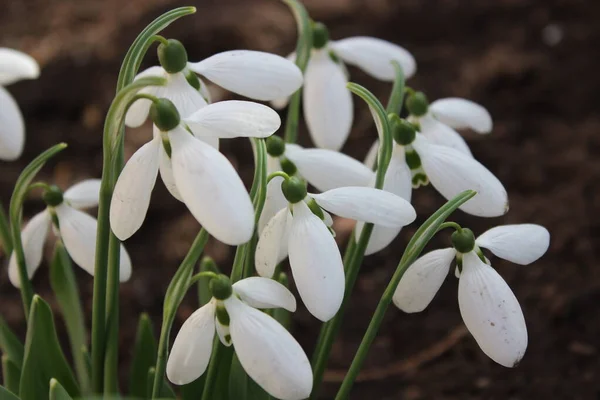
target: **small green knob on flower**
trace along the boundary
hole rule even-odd
[[[427,113],[429,107],[429,103],[426,95],[422,92],[414,92],[409,95],[406,101],[407,108],[411,115],[413,115],[417,117],[421,117]]]
[[[393,136],[396,142],[401,145],[405,146],[411,144],[415,140],[416,136],[416,130],[413,124],[405,120],[400,118],[397,114],[393,113],[388,115],[388,119]]]
[[[269,155],[274,157],[278,157],[284,154],[285,150],[285,144],[284,140],[280,137],[275,135],[270,135],[266,140],[266,148]]]
[[[42,196],[43,201],[50,207],[55,207],[63,203],[63,194],[61,190],[55,185],[51,185],[45,190]]]
[[[160,64],[167,72],[172,74],[180,72],[187,66],[188,58],[186,50],[180,41],[173,39],[169,39],[165,43],[161,43],[158,47],[157,52]]]
[[[153,102],[150,108],[150,115],[153,122],[161,131],[166,132],[172,130],[180,124],[180,116],[174,104],[169,99],[161,98]]]
[[[209,284],[209,288],[212,294],[212,296],[218,300],[226,300],[231,296],[232,292],[232,286],[230,280],[227,276],[221,274],[216,277],[212,279]]]
[[[307,193],[307,187],[305,182],[301,179],[295,176],[290,177],[290,178],[283,181],[281,186],[283,194],[288,201],[293,204],[302,201],[306,197]]]
[[[473,250],[475,243],[475,238],[473,232],[467,228],[462,228],[464,229],[457,230],[451,235],[451,239],[453,247],[460,253],[467,253]]]
[[[313,47],[316,49],[320,49],[324,47],[328,43],[329,39],[329,35],[328,30],[325,25],[319,22],[313,22]]]

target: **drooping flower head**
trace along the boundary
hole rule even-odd
[[[91,275],[94,275],[96,243],[97,220],[79,209],[97,207],[101,180],[91,179],[80,182],[63,193],[57,186],[50,186],[44,191],[43,198],[47,205],[46,209],[32,217],[23,230],[21,236],[28,276],[32,278],[41,263],[44,244],[52,227],[55,234],[63,243],[67,251],[75,263]],[[120,260],[120,281],[127,281],[131,275],[131,261],[128,254],[123,245],[121,245]],[[20,287],[20,279],[16,256],[13,251],[9,263],[9,278],[14,287]]]
[[[8,48],[0,48],[0,160],[12,161],[18,158],[22,154],[25,138],[25,128],[22,114],[15,100],[4,87],[24,79],[34,79],[38,78],[40,73],[39,66],[35,60],[27,54]]]
[[[521,265],[527,265],[537,260],[548,250],[550,234],[544,227],[533,224],[521,224],[500,226],[490,229],[475,239],[471,230],[464,228],[455,232],[452,236],[453,247],[430,252],[419,258],[407,269],[398,286],[393,297],[394,304],[402,310],[409,313],[422,311],[429,305],[448,274],[453,260],[457,261],[457,275],[459,279],[458,298],[460,311],[465,324],[484,353],[496,362],[506,367],[515,367],[524,355],[527,345],[527,330],[523,314],[518,301],[506,282],[491,266],[489,259],[485,256],[480,248],[486,248],[499,257]]]
[[[258,309],[283,308],[291,312],[296,310],[296,300],[288,288],[273,280],[260,277],[252,277],[241,280],[231,285],[227,277],[220,275],[210,281],[210,287],[213,297],[210,302],[193,313],[182,326],[174,342],[167,364],[166,374],[169,380],[178,385],[190,383],[204,374],[210,360],[215,332],[225,346],[233,346],[241,365],[249,376],[269,394],[279,399],[290,400],[306,399],[311,393],[313,381],[310,363],[303,350],[290,333],[273,318]]]

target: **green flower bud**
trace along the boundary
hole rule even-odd
[[[172,74],[180,72],[187,66],[188,58],[186,50],[180,41],[173,39],[169,39],[166,44],[159,44],[157,52],[160,64],[167,72]]]
[[[293,176],[288,179],[283,181],[281,186],[283,194],[288,201],[293,204],[302,201],[306,197],[307,193],[307,186],[305,182],[297,177]]]
[[[61,190],[55,185],[51,185],[43,192],[42,197],[43,201],[50,207],[55,207],[63,203],[63,194]]]
[[[473,232],[467,228],[463,228],[463,229],[455,231],[451,236],[452,245],[458,252],[463,253],[467,253],[473,250],[475,243],[475,238]]]
[[[408,166],[411,170],[415,170],[421,167],[421,162],[420,157],[417,152],[411,149],[405,152],[405,159]]]
[[[418,117],[425,115],[428,111],[429,103],[426,96],[423,92],[416,92],[409,95],[406,101],[406,105],[408,110],[410,114]]]
[[[396,113],[388,114],[388,119],[394,140],[399,144],[405,146],[411,144],[415,140],[416,134],[416,130],[414,125],[404,119],[401,119]]]
[[[272,135],[266,139],[266,149],[268,154],[274,157],[278,157],[284,154],[285,150],[285,144],[284,140],[280,137],[275,135]]]
[[[322,220],[324,220],[325,216],[322,209],[321,208],[313,198],[311,198],[307,203],[308,206],[312,213],[318,217]]]
[[[297,170],[297,168],[293,162],[288,159],[284,157],[283,156],[280,160],[282,171],[291,176],[296,174]]]
[[[150,116],[153,122],[160,130],[165,132],[173,129],[180,124],[180,115],[174,104],[169,99],[161,98],[154,102],[153,102],[150,108]]]
[[[329,35],[328,30],[325,25],[319,22],[313,22],[313,48],[318,49],[325,47],[329,40]]]
[[[232,286],[230,280],[227,276],[221,274],[211,280],[209,284],[209,288],[214,298],[218,300],[225,300],[231,296],[232,292]]]

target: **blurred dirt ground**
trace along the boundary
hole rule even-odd
[[[391,308],[354,392],[352,399],[595,399],[600,397],[600,318],[600,276],[597,261],[600,251],[600,159],[600,139],[598,54],[600,3],[581,0],[422,1],[410,0],[306,0],[306,4],[314,19],[327,23],[333,39],[354,35],[376,36],[403,45],[416,56],[419,72],[408,84],[425,91],[431,99],[452,96],[466,97],[486,105],[495,119],[494,134],[484,137],[466,134],[475,155],[507,186],[512,210],[504,217],[486,221],[457,213],[454,219],[480,233],[495,224],[533,222],[545,225],[553,236],[547,256],[525,268],[495,259],[493,264],[509,283],[522,303],[531,337],[527,353],[518,369],[504,369],[486,358],[463,327],[456,300],[457,282],[451,275],[427,311],[411,316]],[[3,0],[0,16],[0,45],[28,51],[44,66],[40,80],[20,83],[9,88],[22,106],[28,129],[26,152],[17,163],[2,163],[0,199],[7,205],[13,184],[24,165],[43,150],[62,140],[70,147],[41,173],[43,178],[65,187],[81,179],[101,176],[101,124],[113,94],[120,62],[131,42],[146,24],[169,8],[190,4],[167,0],[94,1],[70,0]],[[169,195],[161,183],[156,186],[146,224],[127,244],[135,265],[132,281],[122,286],[121,339],[122,374],[125,379],[138,313],[149,312],[158,330],[163,296],[169,280],[200,227],[183,206]],[[284,55],[295,47],[295,26],[289,11],[277,0],[197,0],[198,13],[169,27],[164,35],[182,40],[194,61],[220,51],[243,48],[269,51]],[[332,398],[409,236],[419,226],[414,223],[387,250],[366,259],[341,336],[333,350],[324,398]],[[345,151],[361,159],[376,135],[365,105],[357,100],[354,130]],[[0,277],[0,313],[21,335],[25,330],[18,292],[9,283],[4,267]],[[224,142],[223,149],[248,183],[253,175],[248,143],[236,140]],[[301,307],[294,317],[293,330],[307,351],[311,350],[320,324]],[[443,202],[430,188],[418,192],[414,199],[420,223]],[[369,87],[385,101],[390,87],[351,68],[352,80]],[[126,146],[127,156],[150,138],[150,126],[128,132]],[[227,270],[231,249],[212,241],[207,251]],[[52,302],[45,265],[33,279],[36,290]],[[91,278],[78,270],[86,310],[91,313]],[[180,309],[175,331],[196,305],[191,295]],[[25,208],[26,218],[43,207],[40,201],[32,198]],[[347,221],[337,221],[341,239],[351,227]],[[448,237],[442,234],[432,246],[448,245]],[[230,95],[211,87],[219,99]],[[155,63],[152,51],[144,65]],[[301,142],[308,144],[304,130]]]

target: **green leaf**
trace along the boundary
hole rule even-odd
[[[0,400],[21,400],[17,396],[4,387],[2,386],[0,386]]]
[[[72,400],[72,398],[59,382],[55,379],[53,377],[50,381],[50,385],[49,400]]]
[[[163,377],[163,383],[162,383],[160,391],[157,396],[170,399],[176,399],[177,397],[170,385]],[[153,384],[155,377],[155,368],[151,367],[147,374],[147,393],[151,393],[153,389]]]
[[[3,318],[0,315],[0,351],[5,355],[20,368],[22,364],[23,360],[24,351],[24,347],[20,340],[16,336],[9,327]]]
[[[149,398],[151,394],[148,390],[148,386],[146,382],[149,369],[156,363],[157,345],[153,332],[152,324],[148,314],[142,313],[139,320],[137,330],[129,379],[129,395],[142,398]]]
[[[184,400],[196,400],[200,399],[203,391],[206,378],[206,374],[204,374],[194,381],[188,384],[184,385],[180,387],[181,399]]]
[[[394,113],[400,115],[402,109],[404,97],[405,80],[405,76],[403,70],[400,65],[396,60],[394,60],[391,62],[395,70],[396,74],[393,87],[389,97],[387,107],[386,109],[387,113]]]
[[[33,299],[28,325],[19,392],[22,400],[38,400],[47,397],[49,390],[49,384],[51,377],[59,380],[71,396],[78,396],[80,391],[72,371],[60,347],[54,324],[52,311],[47,303],[36,294]]]
[[[12,251],[12,239],[9,225],[8,221],[8,217],[6,215],[3,204],[0,201],[0,246],[2,246],[5,255],[10,255]]]
[[[90,386],[90,376],[86,363],[85,354],[81,351],[87,346],[85,320],[78,288],[71,261],[62,241],[58,240],[55,245],[54,254],[50,267],[50,283],[61,311],[67,329],[77,375],[79,383],[83,393],[88,393]]]
[[[22,172],[17,181],[11,198],[9,212],[13,246],[13,250],[15,254],[19,271],[19,275],[21,286],[21,292],[23,304],[25,311],[25,318],[29,318],[31,303],[33,296],[33,289],[27,273],[27,268],[21,238],[22,208],[25,197],[34,178],[48,160],[67,147],[66,143],[59,143],[45,151],[28,164]]]
[[[21,372],[19,366],[12,361],[8,356],[4,355],[2,357],[2,364],[3,382],[7,389],[12,392],[18,395],[19,391],[19,384]]]
[[[234,352],[231,363],[231,366],[229,374],[229,398],[239,400],[248,400],[248,388],[250,379],[243,368],[238,358],[236,353]]]

